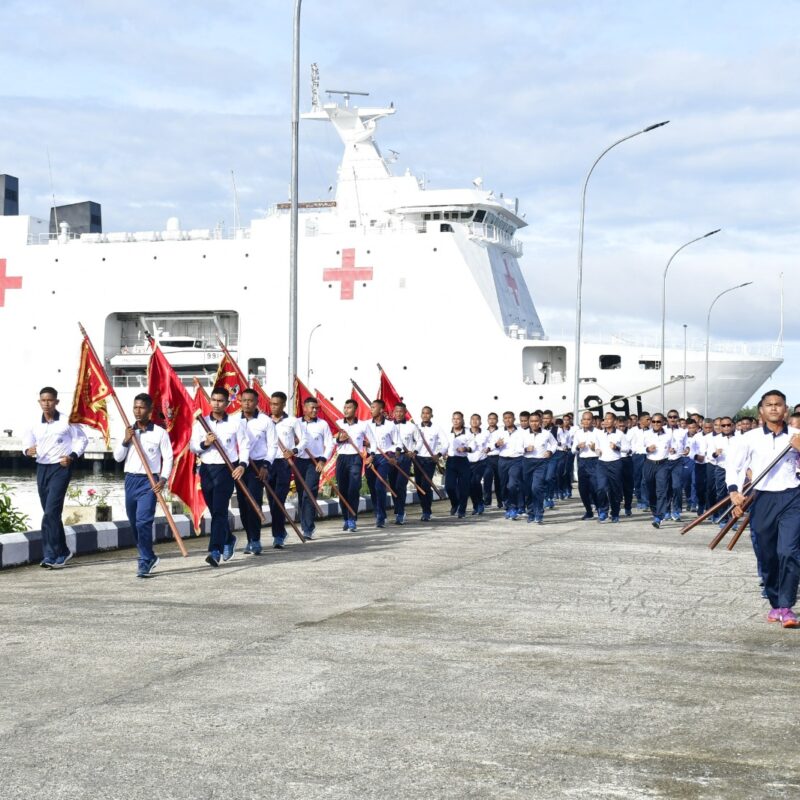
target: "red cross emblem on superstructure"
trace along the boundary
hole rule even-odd
[[[341,281],[340,299],[345,300],[353,299],[355,280],[373,280],[373,267],[355,267],[355,248],[342,249],[342,267],[333,269],[324,269],[323,276],[323,281]]]
[[[519,306],[518,286],[516,281],[510,272],[508,261],[504,258],[504,264],[506,269],[505,276],[506,283],[513,293],[516,305]]]
[[[6,259],[0,259],[0,307],[5,306],[5,295],[6,289],[20,289],[22,285],[22,276],[16,276],[12,277],[6,275]]]

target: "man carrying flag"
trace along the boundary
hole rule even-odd
[[[41,566],[52,569],[61,569],[73,555],[67,546],[62,516],[65,495],[71,478],[73,464],[86,450],[88,439],[80,425],[71,423],[56,410],[59,401],[56,389],[47,385],[39,391],[39,401],[42,417],[23,434],[23,449],[26,455],[35,459],[37,464],[37,485],[41,504],[44,512],[41,525],[44,556]],[[81,384],[79,375],[79,389]]]
[[[362,452],[367,435],[366,424],[358,419],[358,402],[351,398],[344,403],[343,418],[336,421],[338,431],[335,438],[338,446],[338,453],[336,463],[336,479],[339,492],[356,514],[351,514],[346,508],[342,508],[343,522],[343,530],[355,532],[357,528],[357,516],[359,505],[363,465]]]
[[[302,470],[302,478],[313,496],[312,500],[303,488],[300,481],[297,486],[301,525],[305,540],[312,540],[315,528],[315,507],[313,501],[318,495],[320,476],[333,453],[334,443],[328,423],[318,418],[319,402],[314,396],[306,396],[303,401],[303,413],[302,424],[307,437],[307,449],[300,454],[306,457],[296,459],[295,465],[297,470]]]

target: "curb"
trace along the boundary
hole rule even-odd
[[[135,541],[130,523],[126,520],[71,526],[65,526],[67,545],[75,556],[135,547]],[[42,531],[29,531],[24,533],[0,534],[0,569],[37,563],[43,559]],[[184,514],[172,515],[182,539],[196,538],[207,535],[210,531],[210,517],[201,518],[201,530],[196,536],[193,532],[190,518]],[[164,517],[156,517],[154,523],[154,542],[164,542],[172,540],[172,535]],[[323,519],[341,516],[339,501],[318,498],[318,503],[323,512]],[[230,509],[229,518],[232,530],[242,530],[240,515],[236,509]],[[361,496],[359,503],[358,513],[372,510],[372,502],[368,496]],[[416,492],[407,492],[406,499],[407,506],[417,504],[419,499]],[[286,507],[293,520],[297,520],[297,510],[294,504],[287,502]],[[271,521],[271,515],[268,508],[263,509],[268,525]]]

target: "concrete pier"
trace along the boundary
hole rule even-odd
[[[157,546],[163,561],[152,579],[136,580],[133,550],[77,558],[59,573],[28,566],[0,573],[0,668],[3,679],[0,762],[3,799],[30,798],[399,798],[795,798],[799,796],[797,687],[800,682],[800,633],[767,624],[747,536],[732,553],[706,548],[715,528],[707,524],[682,538],[675,523],[656,532],[642,514],[615,525],[578,521],[579,506],[572,500],[547,516],[544,526],[506,521],[498,511],[465,520],[450,518],[440,502],[433,523],[412,522],[378,531],[365,516],[355,534],[343,533],[337,520],[320,523],[317,541],[303,545],[289,537],[287,549],[235,560],[215,571],[203,563],[206,540],[189,540],[190,558],[182,559],[172,543]]]

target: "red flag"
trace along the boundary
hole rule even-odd
[[[263,388],[258,379],[253,378],[252,385],[258,396],[258,405],[259,411],[269,414],[271,414],[270,397]]]
[[[195,380],[195,394],[193,400],[195,410],[199,410],[203,416],[207,416],[211,414],[211,409],[210,398],[196,377]]]
[[[71,413],[69,419],[70,423],[81,424],[97,429],[102,433],[106,446],[110,448],[109,421],[106,400],[112,393],[110,382],[102,365],[93,350],[87,336],[84,336],[81,348],[80,363]]]
[[[303,416],[303,404],[307,398],[314,396],[310,389],[295,376],[294,387],[294,416],[301,420]]]
[[[385,409],[387,413],[391,415],[396,404],[403,401],[403,397],[401,397],[389,379],[385,372],[381,368],[380,375],[380,384],[377,397],[385,402]],[[406,411],[406,419],[410,419],[411,415]]]
[[[318,389],[316,395],[319,405],[318,414],[319,418],[325,420],[328,424],[333,434],[338,433],[338,428],[336,421],[343,418],[342,412],[337,409],[330,400],[327,399]]]
[[[169,434],[175,460],[169,483],[169,490],[178,497],[190,508],[196,531],[199,531],[200,520],[205,506],[195,468],[195,455],[188,449],[194,420],[195,402],[157,345],[151,357],[148,369],[148,391],[153,401],[153,421],[163,425]]]
[[[189,449],[188,444],[184,449],[175,459],[172,474],[170,478],[169,487],[170,492],[181,499],[189,509],[195,531],[199,533],[200,529],[200,521],[206,507],[205,500],[202,493],[199,475],[196,471],[196,457]]]
[[[351,391],[351,399],[357,403],[357,411],[356,416],[359,421],[368,421],[372,419],[372,416],[370,406],[358,393],[354,387]]]
[[[227,389],[229,393],[229,403],[226,410],[229,415],[240,410],[240,405],[238,397],[241,391],[248,388],[248,381],[235,361],[225,349],[225,353],[220,363],[214,382],[214,387],[221,386]]]

